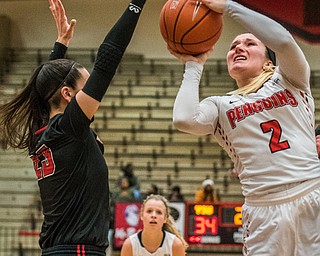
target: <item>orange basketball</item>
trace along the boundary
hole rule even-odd
[[[162,36],[170,47],[177,52],[195,55],[205,52],[212,48],[213,46],[218,40],[222,32],[223,24],[222,19],[222,15],[211,10],[201,3],[197,1],[187,0],[168,0],[163,7],[160,14],[160,19],[159,23]]]

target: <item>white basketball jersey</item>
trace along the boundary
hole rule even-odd
[[[236,95],[220,97],[216,96],[205,99],[205,101],[213,101],[219,110],[217,125],[214,135],[219,143],[227,152],[235,164],[235,168],[239,171],[239,177],[243,186],[243,192],[246,196],[277,192],[272,190],[278,186],[309,180],[320,176],[320,163],[315,149],[314,120],[314,101],[310,94],[301,91],[287,83],[276,70],[272,78],[263,85],[257,92],[242,96]]]
[[[175,236],[174,234],[164,231],[164,238],[160,247],[153,253],[148,252],[143,246],[139,237],[140,232],[134,234],[130,236],[130,239],[134,256],[172,256],[172,247]]]

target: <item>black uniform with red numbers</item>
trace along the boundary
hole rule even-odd
[[[68,105],[63,113],[57,115],[50,119],[48,125],[37,132],[38,140],[36,148],[30,152],[30,156],[33,161],[41,196],[44,218],[39,241],[42,251],[42,255],[105,255],[105,251],[108,246],[108,241],[107,237],[110,219],[108,173],[108,168],[103,155],[103,146],[90,126],[91,122],[83,112],[74,97]],[[114,75],[126,48],[130,41],[137,23],[144,4],[146,0],[132,0],[127,9],[105,38],[99,49],[94,67],[86,84],[82,90],[96,100],[101,101]],[[49,59],[63,58],[67,49],[64,45],[56,42]]]
[[[40,241],[41,248],[48,248],[55,245],[72,244],[93,244],[100,248],[103,252],[107,245],[107,233],[110,216],[109,215],[109,202],[108,169],[104,159],[103,154],[95,135],[89,126],[91,122],[85,115],[79,107],[75,99],[73,99],[68,106],[63,114],[57,115],[51,119],[47,127],[40,135],[40,139],[33,157],[36,173],[37,174],[43,208],[44,220],[41,232]]]

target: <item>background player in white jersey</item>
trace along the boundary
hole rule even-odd
[[[245,201],[243,208],[244,246],[243,255],[294,256],[302,255],[315,256],[320,254],[320,163],[316,149],[314,115],[315,108],[309,84],[310,68],[303,53],[289,32],[278,23],[233,1],[219,0],[200,0],[212,10],[229,16],[245,28],[249,32],[237,36],[233,41],[227,55],[228,73],[237,83],[238,89],[225,96],[213,96],[199,101],[199,85],[203,67],[211,51],[197,56],[179,54],[168,48],[170,52],[186,65],[182,83],[174,104],[173,121],[176,128],[182,131],[198,135],[212,134],[233,160],[241,182]],[[277,55],[278,66],[275,66],[275,59],[270,49]]]
[[[168,205],[168,201],[161,195],[150,195],[145,199],[141,209],[141,219],[143,223],[143,230],[130,236],[130,237],[125,240],[121,250],[121,256],[184,256],[187,244],[181,235],[175,227],[173,219],[170,213],[170,209]]]

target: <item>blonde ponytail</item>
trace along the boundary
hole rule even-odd
[[[252,93],[257,92],[270,77],[274,74],[275,66],[271,65],[272,66],[265,66],[265,70],[250,83],[247,85],[230,92],[226,93],[229,95],[244,95]]]

